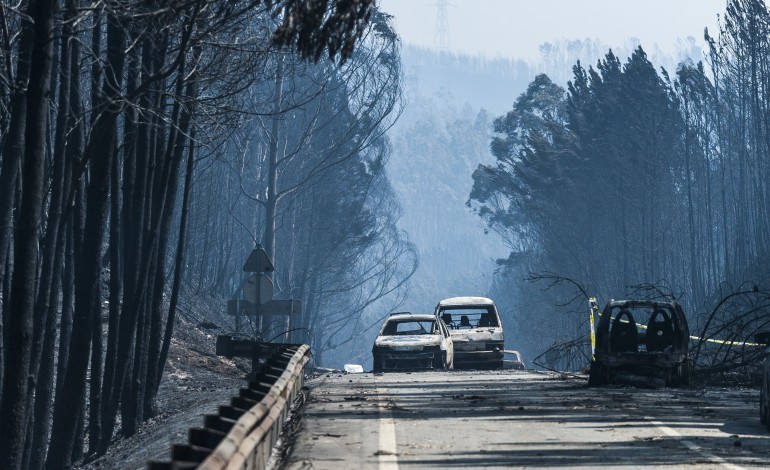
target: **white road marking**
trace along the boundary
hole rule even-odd
[[[648,420],[660,430],[669,436],[677,439],[686,447],[691,450],[700,454],[712,462],[733,470],[745,470],[741,466],[733,464],[718,456],[712,453],[707,451],[692,441],[687,439],[675,430],[667,426],[663,423],[648,417],[646,419]]]
[[[395,424],[392,412],[381,403],[378,410],[380,415],[379,424],[379,448],[377,452],[380,470],[398,470],[398,463],[397,448],[395,430]],[[375,383],[381,381],[381,377],[375,377]],[[377,393],[381,399],[383,396],[378,388]]]

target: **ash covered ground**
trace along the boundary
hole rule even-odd
[[[175,326],[173,338],[157,399],[158,414],[141,425],[135,435],[127,438],[116,436],[107,453],[97,459],[82,463],[73,468],[87,470],[146,469],[148,460],[164,461],[170,460],[170,449],[173,444],[187,443],[187,432],[190,427],[202,426],[204,414],[216,413],[218,406],[229,403],[231,397],[237,394],[237,390],[246,384],[245,377],[251,368],[250,361],[220,357],[215,354],[216,335],[225,331],[203,320],[199,307],[183,306]],[[216,309],[218,302],[210,299],[207,303]]]

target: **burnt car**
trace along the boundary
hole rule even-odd
[[[435,311],[436,318],[441,319],[447,326],[454,344],[456,368],[498,369],[503,367],[504,336],[501,321],[496,306],[492,300],[484,297],[455,297],[442,300],[437,304]]]
[[[441,320],[430,314],[414,314],[406,312],[398,312],[390,315],[383,324],[376,339],[372,350],[373,360],[373,372],[380,372],[391,370],[440,369],[453,369],[454,355],[453,343],[446,326]]]
[[[770,331],[763,331],[755,335],[755,342],[765,346],[764,357],[761,367],[761,377],[762,382],[760,391],[759,412],[759,416],[761,424],[767,425],[768,430],[770,430]]]
[[[522,370],[526,369],[525,365],[519,352],[515,350],[504,350],[503,353],[504,353],[503,368],[507,369]]]
[[[664,302],[640,300],[610,300],[601,313],[596,328],[596,343],[594,357],[591,362],[589,376],[589,385],[596,386],[618,381],[627,381],[648,384],[660,383],[670,386],[688,386],[690,381],[689,330],[684,312],[678,302]]]

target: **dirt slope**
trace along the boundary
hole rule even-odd
[[[187,442],[187,430],[191,427],[202,426],[203,415],[216,412],[219,405],[227,404],[241,386],[245,385],[244,377],[250,368],[249,361],[232,360],[214,355],[217,331],[205,328],[182,316],[177,324],[157,400],[158,414],[140,426],[136,434],[128,438],[117,437],[105,455],[91,462],[83,463],[73,468],[87,470],[145,469],[149,460],[169,460],[171,444]]]

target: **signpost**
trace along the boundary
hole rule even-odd
[[[273,315],[292,315],[301,313],[301,300],[291,299],[289,300],[272,300],[262,304],[261,313]],[[234,316],[239,315],[241,316],[254,315],[255,304],[247,300],[237,299],[228,300],[228,315]]]
[[[246,279],[243,289],[243,292],[245,299],[252,303],[257,303],[257,298],[260,299],[259,304],[265,304],[273,299],[273,283],[271,279],[263,274],[255,274]]]
[[[273,272],[274,268],[273,264],[266,252],[260,245],[257,245],[247,259],[243,267],[243,271],[255,273],[260,272]]]
[[[258,319],[260,332],[262,328],[262,318],[266,315],[292,315],[301,313],[301,301],[296,299],[284,300],[273,300],[274,288],[273,281],[267,276],[261,273],[274,271],[273,263],[261,245],[257,245],[248,257],[243,267],[244,272],[254,273],[244,281],[242,290],[244,299],[236,299],[228,301],[228,315],[235,315],[236,332],[239,331],[240,317],[246,315],[253,316]]]

